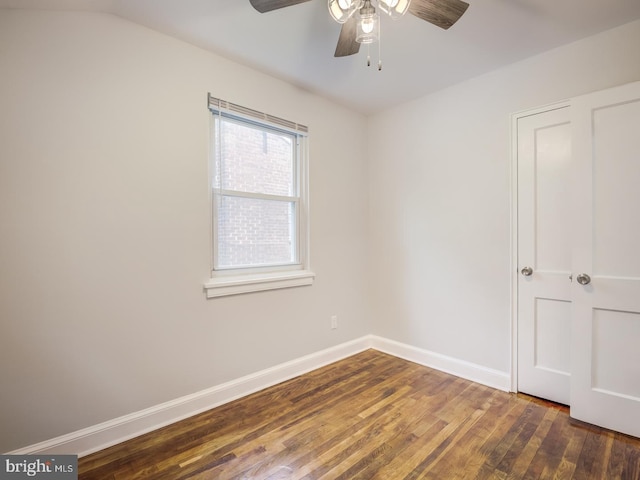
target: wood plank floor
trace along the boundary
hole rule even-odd
[[[83,458],[79,460],[79,479],[144,480],[163,479],[282,479],[444,479],[640,479],[640,440],[592,426],[571,421],[566,407],[525,396],[502,392],[372,350],[362,353],[175,424]]]

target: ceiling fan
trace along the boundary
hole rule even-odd
[[[341,57],[352,55],[359,52],[360,44],[369,44],[378,40],[379,30],[378,14],[374,5],[377,4],[378,9],[395,19],[404,15],[407,11],[417,17],[444,29],[451,27],[465,12],[469,4],[462,0],[327,0],[330,14],[342,26],[334,56]],[[306,2],[311,0],[250,0],[251,5],[258,11],[262,13]]]

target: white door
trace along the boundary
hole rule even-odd
[[[573,207],[576,213],[571,239],[574,245],[573,262],[574,282],[572,286],[573,311],[572,318],[571,417],[640,437],[640,82],[577,98],[572,102],[573,156],[572,174]]]
[[[517,342],[518,362],[517,387],[519,391],[569,405],[570,380],[571,278],[571,199],[569,190],[571,159],[571,132],[569,108],[565,106],[517,118],[517,193],[518,283]]]

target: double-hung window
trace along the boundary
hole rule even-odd
[[[314,276],[309,267],[307,193],[307,127],[243,107],[209,96],[209,108],[212,112],[211,131],[211,169],[212,229],[212,278],[205,285],[208,297],[311,284]]]

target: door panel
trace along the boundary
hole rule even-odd
[[[640,193],[638,182],[640,178],[640,118],[640,100],[621,104],[594,108],[592,113],[593,119],[593,193],[595,202],[593,214],[593,229],[595,236],[593,256],[594,274],[619,277],[640,277],[640,255],[628,255],[640,246],[640,230],[637,217],[632,216],[632,210],[620,211],[639,205]]]
[[[571,302],[563,300],[541,298],[537,298],[535,308],[535,350],[534,367],[569,376],[570,374],[570,348],[569,344],[571,323]]]
[[[577,98],[572,103],[572,127],[574,155],[572,164],[574,223],[574,249],[573,262],[574,272],[588,274],[592,281],[584,286],[576,282],[572,286],[572,346],[571,417],[640,437],[640,188],[640,82]]]
[[[604,392],[640,399],[640,375],[637,367],[640,363],[640,350],[637,342],[640,337],[640,314],[636,312],[625,312],[598,308],[594,308],[592,329],[593,335],[593,350],[598,353],[592,356],[592,385],[594,389]],[[620,365],[620,357],[625,359]]]
[[[536,242],[535,249],[537,269],[542,271],[571,272],[570,232],[570,222],[568,222],[571,206],[568,188],[569,182],[571,150],[570,125],[567,121],[538,128],[534,131],[534,164],[535,228]],[[548,115],[550,121],[561,121],[568,112],[562,110]]]
[[[521,118],[517,122],[518,187],[518,268],[531,267],[533,273],[529,276],[518,275],[518,390],[565,404],[569,403],[571,305],[570,300],[570,272],[571,264],[570,225],[569,218],[571,205],[567,184],[570,173],[571,145],[571,133],[568,108],[560,108]]]

